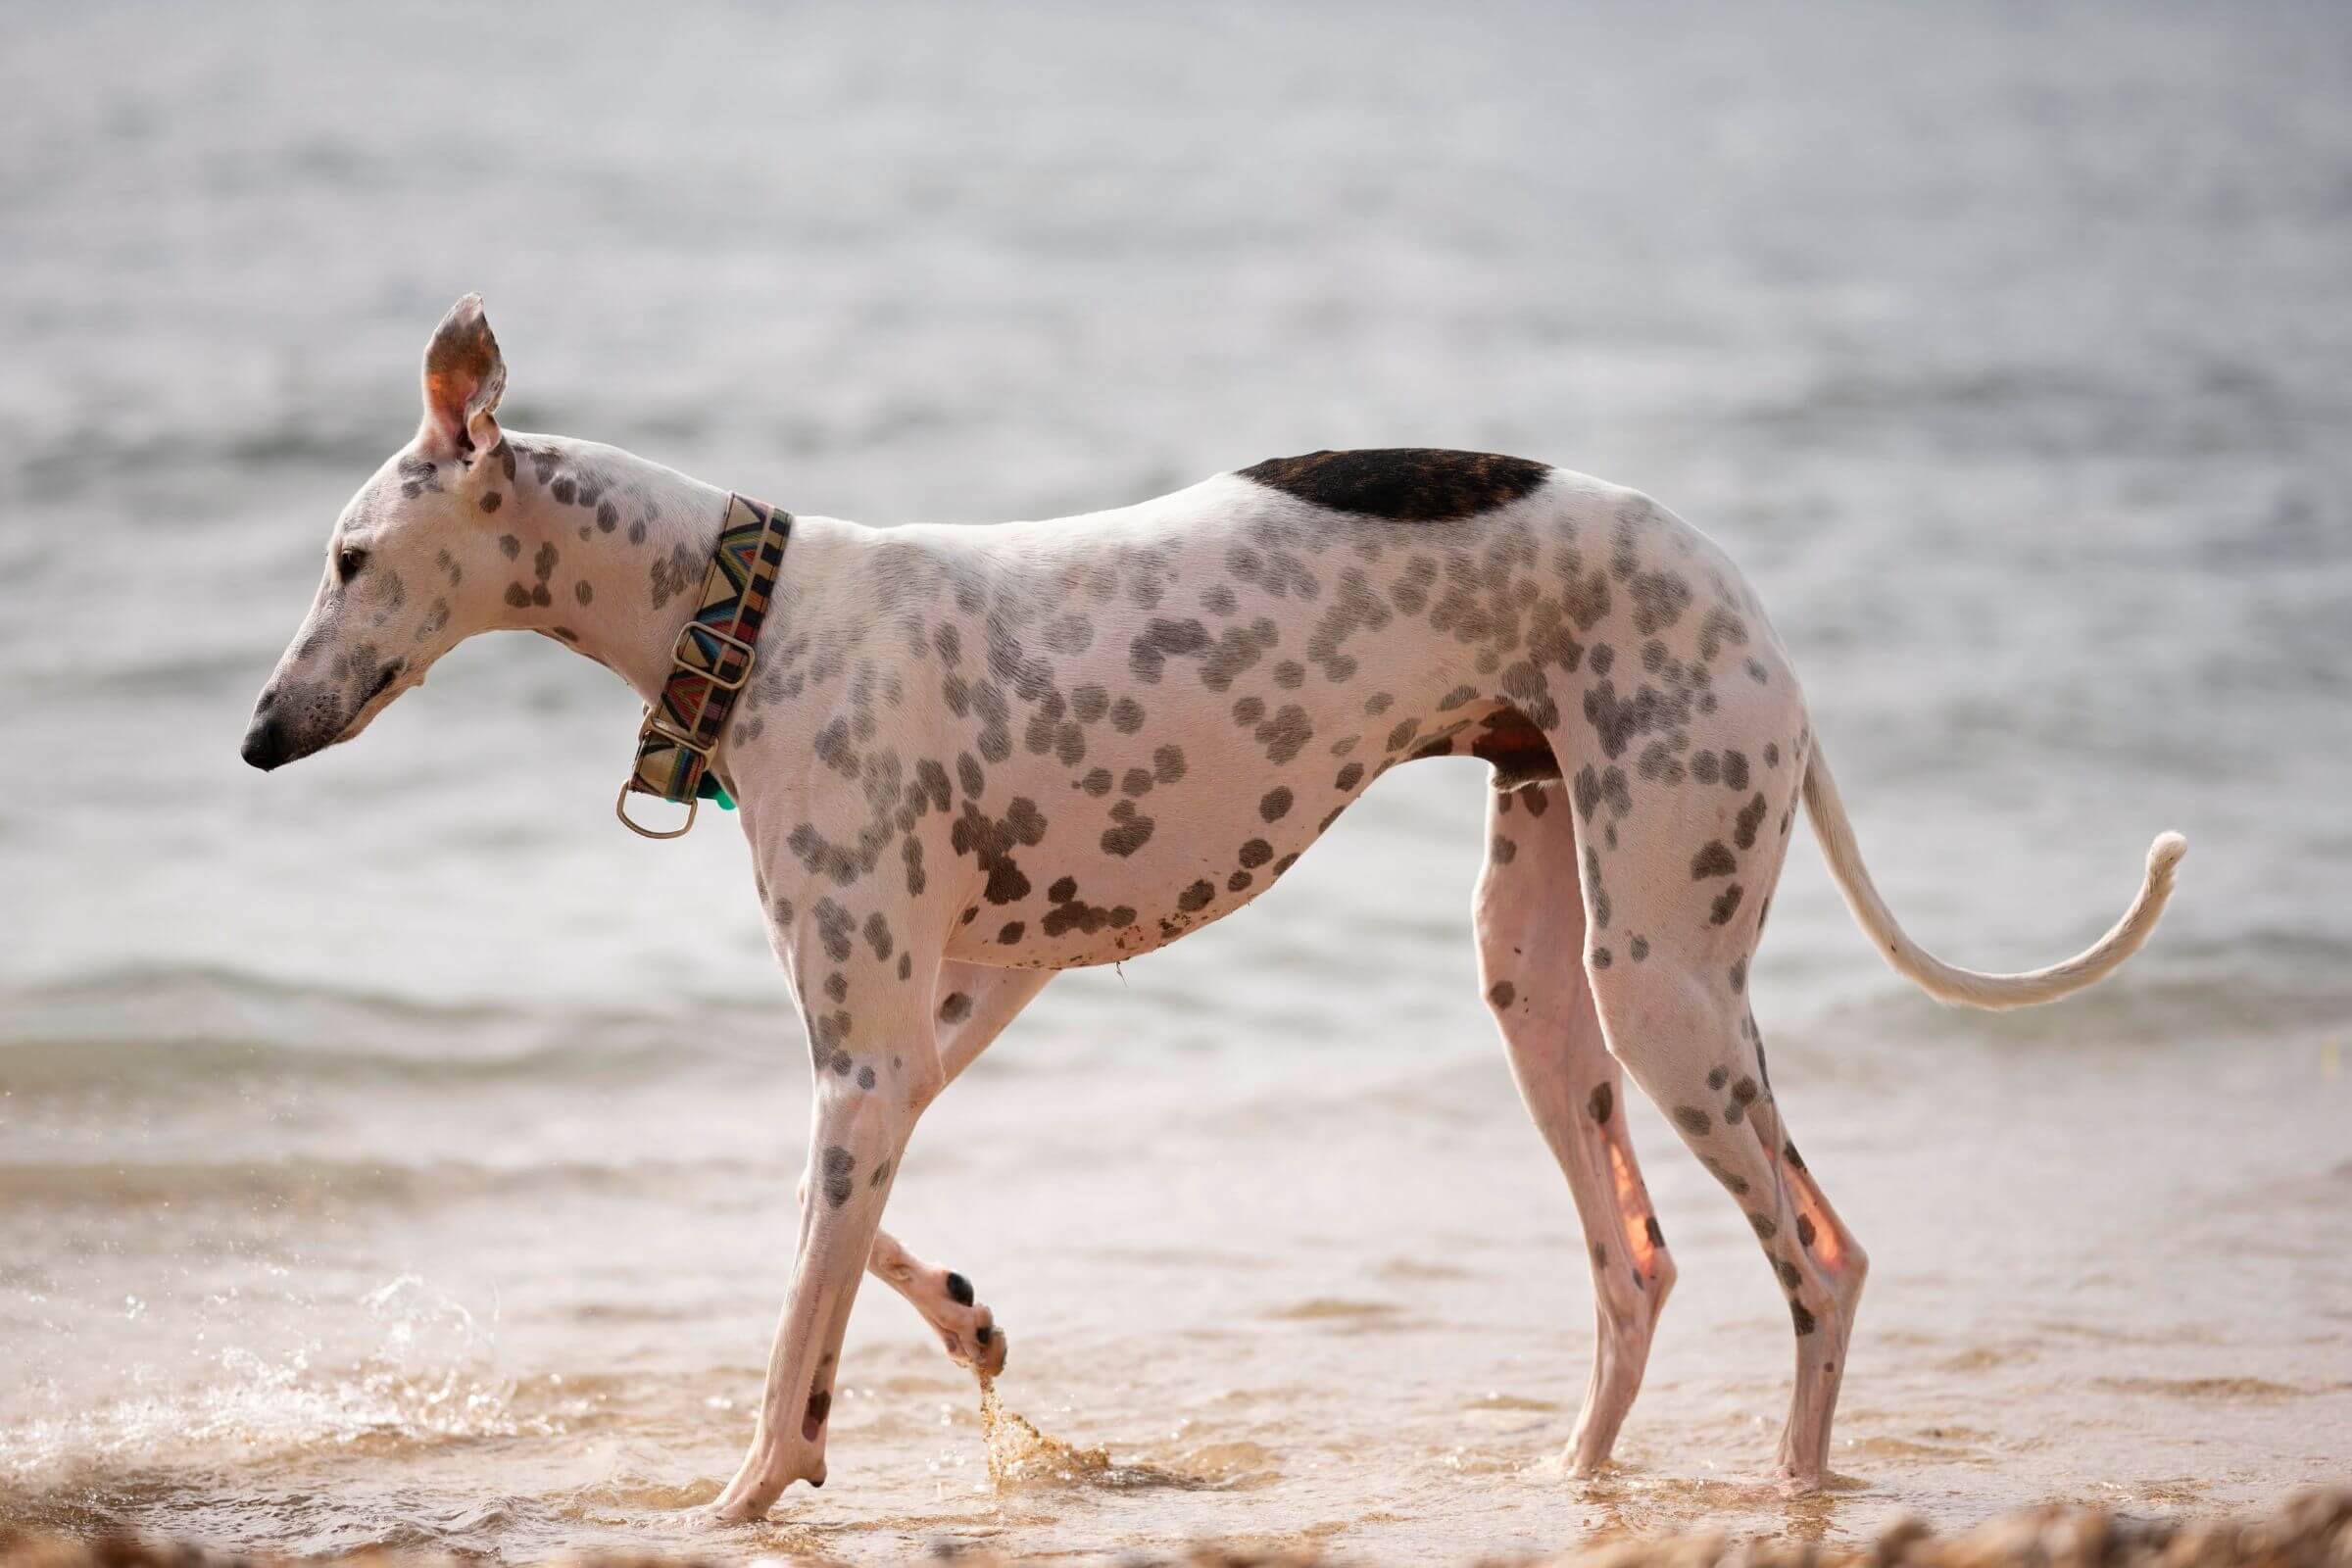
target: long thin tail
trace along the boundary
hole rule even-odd
[[[1948,965],[1911,941],[1873,886],[1839,797],[1816,740],[1802,788],[1805,806],[1835,878],[1853,915],[1893,968],[1939,1001],[1994,1009],[2032,1005],[2064,997],[2103,979],[2142,947],[2151,934],[2172,892],[2175,869],[2186,851],[2185,839],[2175,831],[2159,834],[2148,853],[2145,877],[2133,902],[2115,925],[2092,947],[2066,961],[2027,973],[1989,974]]]

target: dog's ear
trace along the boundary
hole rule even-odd
[[[499,347],[484,315],[480,295],[469,293],[456,303],[440,322],[425,352],[422,370],[423,416],[422,439],[441,454],[468,461],[495,448],[501,438],[494,415],[505,386],[506,372]]]

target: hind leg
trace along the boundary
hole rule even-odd
[[[1830,1206],[1788,1141],[1766,1079],[1761,1039],[1744,1010],[1720,1005],[1701,994],[1706,972],[1652,953],[1650,976],[1601,986],[1597,1001],[1613,1041],[1642,1042],[1618,1048],[1642,1090],[1669,1113],[1682,1138],[1740,1205],[1767,1257],[1788,1303],[1795,1338],[1794,1391],[1779,1449],[1779,1473],[1792,1492],[1816,1491],[1826,1477],[1831,1427],[1867,1263],[1860,1246]],[[1683,1049],[1653,1049],[1671,1039]]]
[[[1494,796],[1489,809],[1490,852],[1477,892],[1475,908],[1483,986],[1508,1048],[1515,1080],[1567,1180],[1589,1244],[1597,1324],[1592,1379],[1566,1456],[1572,1474],[1592,1474],[1607,1459],[1625,1416],[1639,1392],[1657,1318],[1676,1278],[1625,1130],[1619,1065],[1607,1051],[1582,964],[1586,915],[1578,891],[1572,811],[1565,788],[1552,782]]]
[[[1583,768],[1574,787],[1588,913],[1586,964],[1607,1046],[1741,1208],[1774,1269],[1795,1331],[1795,1389],[1780,1450],[1780,1472],[1792,1491],[1816,1490],[1826,1474],[1831,1423],[1867,1259],[1794,1153],[1770,1087],[1763,1047],[1745,996],[1748,963],[1782,861],[1803,764],[1801,716],[1724,713],[1713,733],[1783,734],[1777,742],[1692,754],[1691,765],[1650,753],[1639,769]]]
[[[1832,1310],[1816,1313],[1813,1336],[1805,1332],[1802,1300],[1780,1254],[1774,1259],[1784,1287],[1791,1292],[1791,1317],[1797,1327],[1795,1391],[1779,1450],[1779,1472],[1797,1492],[1817,1489],[1826,1473],[1832,1418],[1841,1384],[1852,1326],[1868,1268],[1868,1259],[1857,1240],[1836,1213],[1797,1152],[1768,1089],[1748,1117],[1749,1141],[1763,1155],[1758,1163],[1776,1179],[1778,1207],[1793,1216],[1793,1248],[1784,1250],[1805,1287],[1829,1302]],[[1750,1019],[1749,1028],[1761,1072],[1764,1047]]]

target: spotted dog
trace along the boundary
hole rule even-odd
[[[1895,969],[1943,1001],[1996,1008],[2051,1001],[2108,975],[2148,939],[2184,844],[2160,836],[2129,911],[2086,953],[2047,970],[1997,976],[1948,966],[1909,940],[1871,885],[1785,650],[1749,587],[1716,544],[1642,494],[1519,458],[1404,450],[1325,452],[1262,463],[1132,507],[985,528],[795,519],[753,672],[713,760],[740,808],[770,938],[801,1005],[816,1085],[797,1254],[749,1455],[712,1507],[721,1518],[758,1518],[793,1480],[820,1484],[841,1342],[863,1270],[906,1295],[959,1360],[994,1370],[1005,1342],[961,1277],[920,1262],[878,1227],[918,1116],[1056,971],[1144,955],[1234,911],[1278,882],[1352,802],[1391,768],[1431,758],[1479,758],[1494,768],[1475,923],[1486,1000],[1587,1231],[1598,1324],[1596,1362],[1567,1458],[1577,1473],[1602,1465],[1635,1394],[1675,1270],[1625,1128],[1627,1071],[1743,1211],[1786,1296],[1799,1356],[1778,1468],[1792,1491],[1818,1487],[1867,1259],[1801,1155],[1773,1092],[1748,996],[1749,965],[1801,805],[1857,920]],[[261,694],[243,756],[268,769],[356,736],[461,640],[493,628],[538,631],[606,665],[649,702],[663,685],[729,494],[606,445],[501,429],[504,361],[474,296],[444,318],[424,355],[422,425],[343,509],[312,610]]]

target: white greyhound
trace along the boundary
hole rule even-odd
[[[961,1277],[916,1262],[879,1224],[918,1116],[1056,970],[1131,958],[1217,919],[1270,887],[1366,787],[1397,762],[1452,754],[1496,767],[1475,920],[1484,983],[1523,1095],[1567,1178],[1589,1240],[1598,1322],[1595,1367],[1567,1456],[1576,1473],[1602,1465],[1640,1383],[1655,1321],[1676,1275],[1618,1112],[1626,1067],[1744,1211],[1785,1291],[1799,1351],[1779,1471],[1790,1491],[1818,1488],[1866,1258],[1790,1142],[1745,994],[1747,972],[1801,800],[1853,914],[1894,968],[1942,1001],[1998,1008],[2055,1000],[2110,974],[2150,936],[2185,844],[2161,835],[2129,911],[2085,954],[2035,973],[1994,976],[1946,965],[1907,938],[1870,882],[1781,641],[1718,546],[1642,495],[1517,458],[1401,449],[1268,461],[1126,509],[1000,526],[867,527],[824,517],[792,517],[767,619],[707,761],[739,803],[769,931],[806,1020],[816,1084],[797,1254],[748,1457],[711,1508],[722,1519],[758,1518],[793,1480],[820,1485],[837,1354],[863,1269],[901,1290],[965,1364],[1000,1367],[1005,1342]],[[612,447],[501,430],[495,416],[506,369],[475,295],[442,320],[425,353],[422,425],[342,510],[313,608],[263,691],[242,755],[268,769],[355,736],[462,639],[502,627],[555,636],[660,702],[725,519],[765,511]]]

